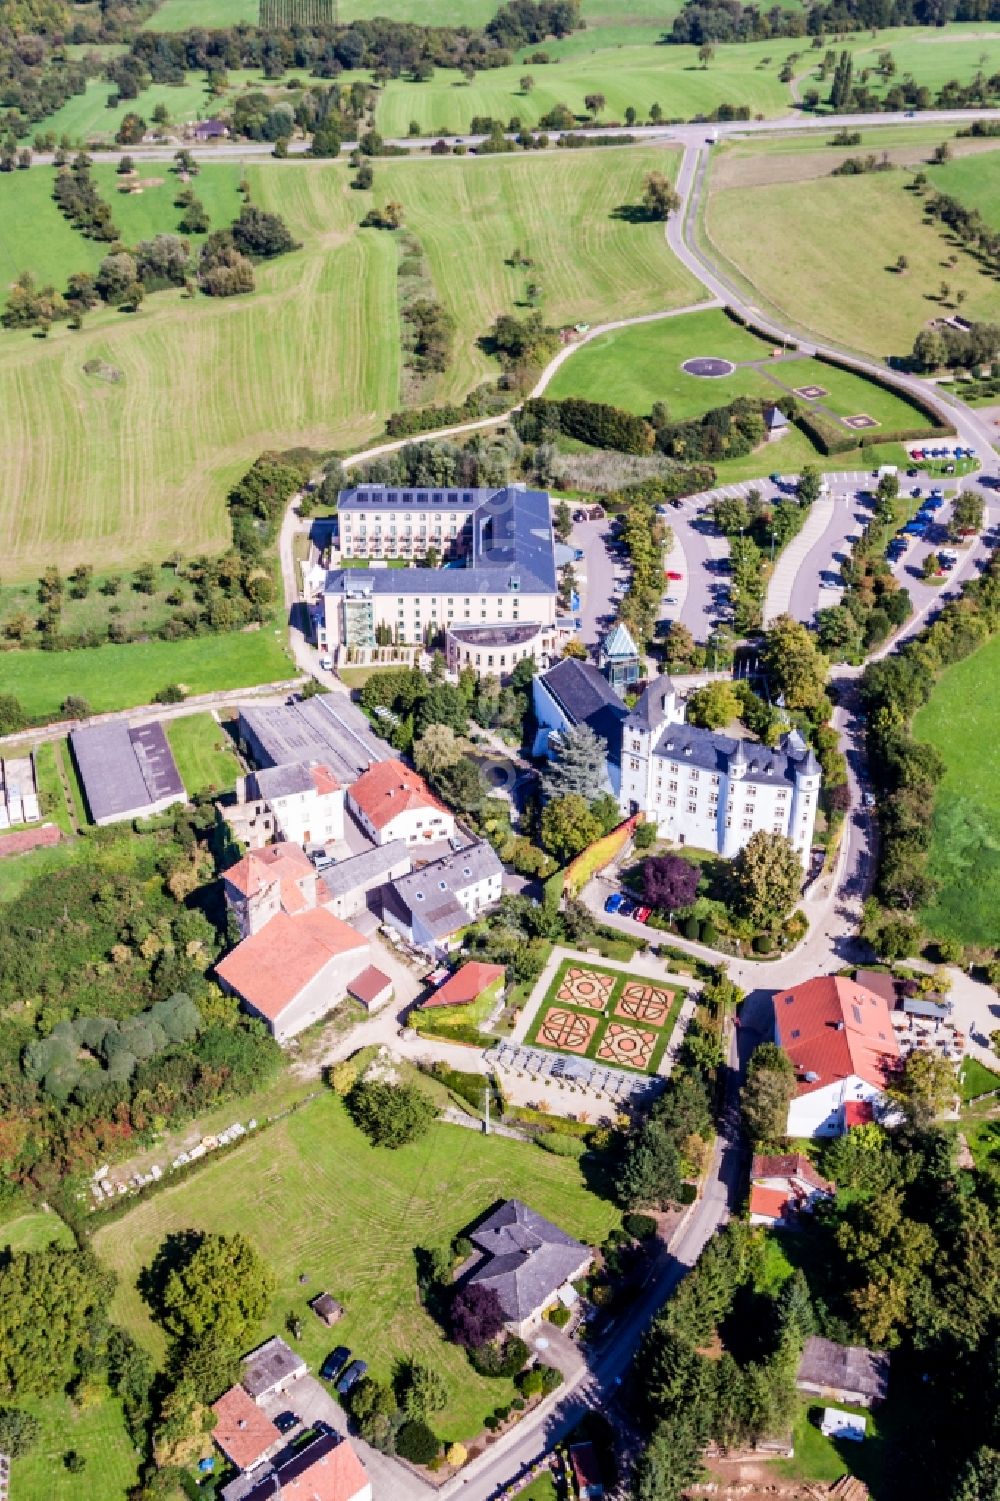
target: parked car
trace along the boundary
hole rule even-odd
[[[622,893],[616,892],[609,895],[606,899],[604,905],[605,912],[611,914],[617,914],[622,906],[625,899]]]
[[[344,1368],[351,1356],[350,1347],[342,1346],[337,1346],[324,1360],[320,1368],[320,1375],[324,1380],[333,1381]]]
[[[864,808],[870,810],[875,808],[876,804],[876,798],[872,792],[867,791],[862,794],[862,801]]]
[[[626,897],[623,900],[618,910],[619,914],[624,917],[630,917],[634,916],[637,906],[634,901]]]
[[[299,1424],[299,1420],[295,1413],[287,1410],[278,1414],[274,1420],[275,1426],[282,1435],[287,1434]]]
[[[680,581],[684,578],[682,573],[674,570],[670,570],[665,573],[666,578],[671,581]]]
[[[329,655],[324,655],[319,658],[319,667],[325,671],[331,671],[333,666],[332,659]]]
[[[943,552],[939,552],[938,556],[941,569],[945,571],[950,571],[956,564],[958,559],[956,554]]]
[[[913,498],[917,498],[921,497],[922,493],[922,488],[919,486],[915,486],[911,491],[911,495]]]
[[[356,1358],[347,1368],[336,1383],[336,1390],[341,1395],[347,1395],[366,1373],[368,1368],[367,1362]]]
[[[652,912],[652,908],[648,906],[639,906],[636,910],[633,915],[635,921],[646,924]]]
[[[911,457],[917,461],[922,461],[925,457],[925,451],[922,449],[917,449],[912,451]]]

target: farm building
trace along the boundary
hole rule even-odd
[[[162,725],[156,722],[132,728],[120,721],[74,729],[69,738],[90,816],[94,823],[101,826],[138,817],[150,817],[177,803],[187,801],[187,796]]]
[[[863,1347],[845,1346],[817,1336],[811,1336],[806,1341],[796,1377],[796,1386],[800,1391],[852,1405],[868,1407],[885,1399],[887,1393],[890,1359],[888,1353],[871,1351]]]

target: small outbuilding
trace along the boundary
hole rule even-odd
[[[272,1337],[244,1358],[242,1384],[256,1403],[260,1404],[273,1396],[282,1394],[307,1372],[306,1361],[280,1337]]]
[[[391,1000],[393,992],[393,984],[390,977],[373,965],[368,965],[347,985],[347,993],[362,1004],[369,1012],[379,1009]]]
[[[334,1326],[343,1316],[345,1308],[328,1292],[323,1292],[310,1301],[309,1306],[316,1315],[328,1328]]]
[[[864,1347],[845,1346],[817,1336],[806,1339],[796,1378],[796,1387],[801,1391],[857,1406],[868,1407],[884,1400],[887,1392],[890,1358],[887,1353],[872,1351]]]
[[[867,1422],[864,1416],[833,1407],[826,1407],[821,1422],[821,1431],[824,1436],[835,1440],[864,1441],[867,1430]]]

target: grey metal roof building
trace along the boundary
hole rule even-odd
[[[306,1361],[280,1337],[273,1336],[244,1358],[241,1383],[250,1396],[258,1402],[274,1391],[283,1389],[307,1371]]]
[[[817,1336],[810,1336],[805,1343],[796,1378],[796,1387],[819,1394],[830,1393],[866,1406],[886,1398],[890,1364],[890,1355],[856,1346],[845,1346]]]
[[[493,1288],[509,1322],[520,1326],[534,1317],[551,1301],[565,1284],[580,1275],[593,1257],[590,1249],[520,1201],[512,1198],[504,1203],[470,1234],[469,1238],[484,1258],[471,1272],[468,1281]]]
[[[316,696],[299,703],[272,707],[249,705],[241,708],[239,717],[240,735],[246,742],[259,766],[264,768],[293,766],[314,761],[323,763],[342,784],[349,785],[374,763],[391,758],[394,753],[372,730],[363,713],[344,694]]]
[[[469,922],[471,913],[461,897],[481,883],[493,880],[498,898],[502,883],[503,867],[493,848],[486,841],[478,841],[458,851],[431,862],[392,883],[382,895],[386,914],[401,919],[419,941],[446,939]]]
[[[162,726],[158,722],[131,728],[120,722],[78,728],[70,733],[70,741],[90,815],[95,824],[104,825],[140,816],[150,816],[186,799],[186,793]]]

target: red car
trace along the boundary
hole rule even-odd
[[[647,906],[640,906],[633,915],[635,921],[642,923],[646,923],[651,915],[652,909]]]
[[[670,571],[667,571],[665,575],[668,580],[674,581],[678,581],[683,578],[683,574],[674,570]]]

